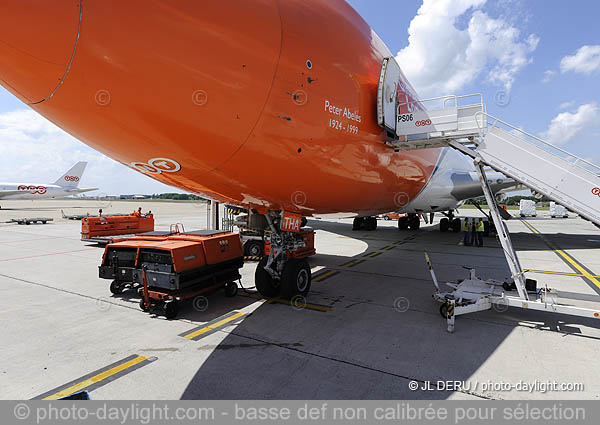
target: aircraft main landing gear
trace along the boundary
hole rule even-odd
[[[372,231],[377,229],[377,218],[370,216],[368,217],[358,217],[354,218],[352,230],[359,230],[363,229],[368,231]]]
[[[418,214],[410,213],[406,217],[402,217],[398,219],[398,228],[401,230],[406,230],[410,228],[410,230],[419,230],[420,226],[420,218]]]
[[[460,232],[461,228],[461,222],[460,218],[455,218],[453,211],[448,212],[443,214],[447,216],[441,219],[440,224],[440,232],[446,232],[450,230],[456,233]]]

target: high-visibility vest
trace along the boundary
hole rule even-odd
[[[463,222],[463,226],[462,224],[463,231],[469,231],[469,224],[467,220],[465,219]]]
[[[476,232],[484,232],[484,222],[482,221],[477,223],[476,222],[475,228],[476,226]]]

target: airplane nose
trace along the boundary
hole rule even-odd
[[[62,0],[58,1],[38,0],[0,0],[0,83],[26,103],[39,103],[53,94],[60,85],[67,73],[73,56],[81,20],[81,0]]]

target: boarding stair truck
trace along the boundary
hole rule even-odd
[[[389,93],[401,93],[394,88],[401,84],[401,70],[394,57],[387,57],[382,62],[377,99],[377,115],[379,124],[388,134],[385,144],[395,151],[445,147],[454,148],[473,159],[511,274],[512,283],[478,279],[473,270],[468,278],[457,284],[450,284],[452,291],[442,292],[434,277],[435,291],[434,298],[444,304],[449,333],[454,330],[455,316],[490,309],[493,305],[505,308],[509,306],[600,319],[600,309],[578,308],[561,302],[561,298],[569,299],[569,294],[561,293],[546,287],[538,288],[526,283],[525,273],[514,250],[506,224],[503,220],[485,173],[486,166],[498,171],[561,205],[600,228],[600,167],[488,114],[481,94],[462,96],[452,95],[420,100],[390,96]]]
[[[549,211],[551,218],[557,218],[555,217],[564,218],[569,218],[567,209],[563,206],[553,201],[550,204]]]
[[[535,201],[526,199],[522,199],[520,200],[519,209],[520,217],[535,217],[537,216],[536,205]]]

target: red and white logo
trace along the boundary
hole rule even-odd
[[[47,188],[44,186],[39,186],[29,185],[31,186],[23,185],[19,185],[17,189],[20,191],[28,191],[32,194],[44,194],[47,192]]]
[[[173,173],[178,171],[181,169],[181,165],[177,162],[171,159],[167,158],[152,158],[147,163],[141,162],[131,162],[129,165],[137,171],[147,174],[158,175],[164,173]]]
[[[600,187],[594,187],[592,190],[592,194],[600,197]]]
[[[282,231],[293,232],[300,232],[301,226],[302,216],[300,215],[288,212],[285,212],[282,217],[281,226],[280,226]]]
[[[432,121],[429,119],[425,120],[417,121],[415,123],[415,126],[419,127],[423,126],[427,126],[432,124]]]
[[[73,182],[77,182],[81,179],[77,176],[64,176],[64,180],[68,182],[75,181]]]

